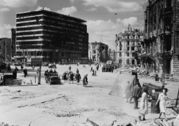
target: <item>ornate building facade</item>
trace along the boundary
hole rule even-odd
[[[138,29],[132,29],[131,25],[129,25],[127,30],[116,35],[116,41],[115,39],[116,47],[116,63],[119,63],[119,65],[124,66],[128,66],[140,64],[140,60],[138,56],[140,54],[141,50],[141,43],[143,40],[143,32],[142,32]]]
[[[144,45],[145,51],[145,55],[142,56],[144,60],[143,60],[147,65],[150,70],[167,74],[178,75],[179,75],[179,1],[175,0],[148,0],[148,4],[145,11],[145,37],[143,45]]]
[[[89,60],[93,62],[94,63],[106,62],[108,59],[108,45],[105,44],[101,42],[93,42],[89,43]]]

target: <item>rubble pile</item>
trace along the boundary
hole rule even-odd
[[[19,126],[17,125],[12,125],[2,122],[0,122],[0,126]]]

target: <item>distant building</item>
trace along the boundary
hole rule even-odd
[[[31,58],[31,60],[46,62],[51,62],[70,63],[74,63],[86,61],[88,58],[88,38],[87,27],[84,20],[73,17],[60,14],[55,12],[44,10],[43,9],[38,11],[33,11],[18,13],[16,16],[16,58],[19,59],[27,58]]]
[[[115,50],[109,49],[108,52],[109,60],[113,61],[114,63],[116,60],[116,54]]]
[[[106,62],[108,59],[108,45],[105,44],[100,42],[91,42],[93,43],[89,43],[89,60],[90,60],[95,63]]]
[[[11,44],[12,52],[12,57],[14,57],[16,53],[16,30],[17,29],[13,28],[11,30],[11,42],[12,46]]]
[[[148,3],[145,12],[145,35],[144,46],[146,51],[145,52],[143,56],[143,60],[146,65],[148,68],[148,70],[157,72],[162,73],[175,75],[179,76],[179,1],[177,0],[148,0]]]
[[[117,63],[122,66],[128,66],[140,64],[140,60],[139,60],[138,56],[141,50],[141,43],[143,40],[143,32],[142,32],[138,29],[131,29],[133,28],[129,25],[127,30],[116,35],[116,41],[115,39],[116,47],[116,63]]]
[[[0,64],[3,63],[7,63],[11,62],[12,52],[11,43],[11,39],[7,38],[0,38]]]

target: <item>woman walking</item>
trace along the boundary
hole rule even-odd
[[[145,86],[143,89],[143,91],[140,104],[140,108],[139,115],[140,113],[139,118],[140,121],[146,120],[145,117],[145,116],[148,112],[148,90]]]
[[[156,106],[159,102],[159,104],[160,111],[159,118],[161,118],[161,116],[165,116],[163,117],[166,118],[166,100],[168,99],[167,95],[168,89],[164,88],[162,93],[160,94],[159,95],[158,99],[156,103]]]

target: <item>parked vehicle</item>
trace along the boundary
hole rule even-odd
[[[49,82],[51,84],[49,85],[58,84],[56,85],[61,84],[61,79],[57,76],[50,76]]]

